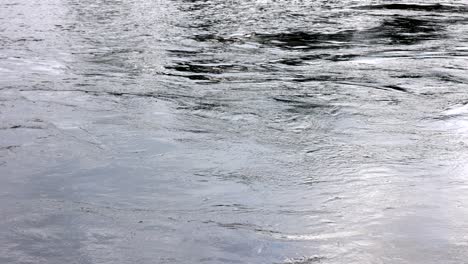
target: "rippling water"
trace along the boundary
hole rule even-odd
[[[269,263],[390,264],[466,263],[468,256],[468,74],[468,5],[462,1],[329,1],[116,0],[16,0],[0,2],[0,263],[78,263]]]

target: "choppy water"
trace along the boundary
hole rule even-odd
[[[0,263],[69,264],[120,263],[257,263],[394,264],[467,263],[468,255],[468,4],[463,1],[318,1],[49,0],[0,1]]]

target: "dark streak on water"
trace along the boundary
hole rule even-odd
[[[465,263],[468,258],[468,146],[468,76],[468,6],[462,1],[288,1],[218,1],[48,0],[40,1],[12,0],[0,4],[0,263],[62,264],[67,263],[373,263],[397,264]]]

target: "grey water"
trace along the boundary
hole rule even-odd
[[[432,1],[401,1],[317,0],[313,1],[233,0],[0,0],[0,264],[40,264],[259,263],[390,264],[459,264],[468,262],[468,2],[452,0]]]

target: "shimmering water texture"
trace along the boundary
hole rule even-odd
[[[51,0],[7,0],[0,2],[0,263],[24,264],[164,264],[223,263],[282,264],[459,264],[468,262],[468,5],[463,1],[315,1]]]

